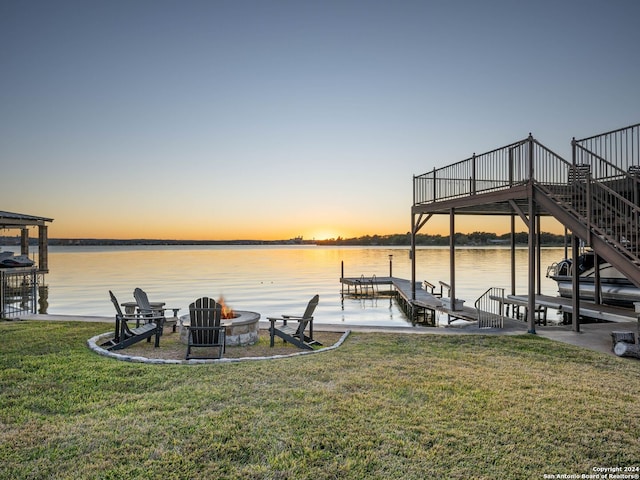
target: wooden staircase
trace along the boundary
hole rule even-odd
[[[589,150],[574,140],[574,160],[571,164],[558,156],[557,160],[566,171],[567,184],[534,181],[534,195],[536,202],[556,218],[581,239],[597,254],[617,269],[636,285],[640,287],[640,178],[638,174],[640,170],[638,149],[626,149],[626,155],[620,158],[608,159],[603,157],[603,152]],[[596,142],[592,136],[589,140],[588,145],[606,145],[601,149],[608,153],[611,151],[609,138],[612,134],[618,137],[622,131],[631,130],[630,136],[637,138],[639,124],[606,134]]]

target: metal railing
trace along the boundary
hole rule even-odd
[[[32,313],[36,313],[37,291],[37,273],[36,268],[11,268],[11,269],[0,269],[0,317],[5,318],[12,318],[17,315]]]
[[[575,171],[571,164],[530,136],[528,138],[480,155],[476,155],[451,165],[422,174],[414,177],[414,205],[424,204],[493,191],[508,189],[516,185],[523,185],[532,180],[544,184],[567,186]]]
[[[476,155],[448,166],[414,177],[414,206],[510,188],[514,186],[534,182],[560,206],[582,221],[592,233],[605,238],[608,243],[625,254],[632,261],[640,261],[640,128],[640,124],[586,139],[573,141],[574,160],[570,163],[531,137],[480,155]]]
[[[448,166],[425,173],[421,175],[414,176],[414,205],[423,204],[509,188],[514,185],[526,181],[529,177],[529,168],[527,155],[523,148],[530,139],[526,139],[482,154],[476,155]]]
[[[491,287],[484,294],[477,299],[474,306],[475,306],[478,316],[478,328],[503,328],[503,322],[504,288]]]

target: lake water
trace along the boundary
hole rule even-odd
[[[49,247],[49,274],[44,278],[48,288],[48,314],[113,315],[114,311],[107,291],[112,290],[120,302],[132,301],[134,288],[139,287],[146,291],[151,301],[165,301],[167,307],[181,307],[180,314],[188,313],[188,304],[200,296],[223,297],[232,309],[258,311],[264,318],[285,313],[300,314],[312,296],[318,292],[321,301],[314,317],[318,323],[342,323],[346,325],[408,325],[408,321],[394,301],[387,297],[364,299],[342,298],[340,279],[342,261],[346,277],[372,276],[389,276],[389,255],[393,255],[393,276],[411,279],[411,264],[408,247],[248,246],[159,246],[110,247]],[[470,305],[490,287],[510,288],[510,248],[460,248],[456,248],[456,295]],[[440,281],[449,282],[449,248],[424,247],[417,250],[416,278],[436,284]],[[557,295],[556,283],[544,277],[546,266],[564,257],[564,248],[544,248],[542,252],[543,294]],[[516,252],[517,273],[516,293],[527,293],[528,249],[519,247]]]

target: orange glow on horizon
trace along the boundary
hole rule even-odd
[[[324,240],[341,238],[346,239],[376,235],[407,235],[411,230],[409,213],[405,218],[393,217],[391,222],[388,218],[362,218],[357,216],[353,219],[337,218],[335,224],[325,222],[321,225],[314,224],[316,219],[300,217],[291,220],[291,225],[284,221],[275,223],[261,218],[223,218],[204,223],[202,219],[186,218],[168,218],[158,214],[147,216],[142,222],[137,218],[114,216],[82,223],[72,216],[59,216],[49,225],[48,234],[49,238],[115,239],[120,240],[143,239],[198,241],[211,240],[229,241],[238,240],[264,240],[268,241],[287,240],[302,236],[304,240]],[[510,232],[510,217],[504,216],[457,215],[455,219],[455,233],[487,232],[501,235]],[[428,221],[418,233],[423,234],[449,236],[449,215],[436,215]],[[564,227],[552,218],[543,218],[541,222],[542,231],[558,234],[564,233]],[[516,216],[516,232],[527,231],[527,226]],[[37,232],[33,231],[30,236],[37,236]]]

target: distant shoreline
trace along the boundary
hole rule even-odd
[[[49,246],[164,246],[193,245],[197,246],[218,245],[307,245],[330,246],[411,246],[411,239],[409,234],[394,234],[392,235],[369,235],[351,238],[339,238],[323,240],[306,240],[301,237],[285,240],[179,240],[157,239],[106,239],[84,238],[52,238],[48,239]],[[480,232],[475,232],[470,234],[456,233],[456,245],[463,246],[507,246],[511,244],[510,234],[498,235],[494,233]],[[449,236],[418,234],[416,238],[416,246],[449,246]],[[541,245],[548,246],[561,246],[568,242],[564,235],[541,232]],[[20,236],[0,236],[0,246],[20,246]],[[524,232],[515,233],[515,245],[526,245],[528,241],[528,233]],[[30,238],[29,245],[37,245],[38,241],[34,238]]]

